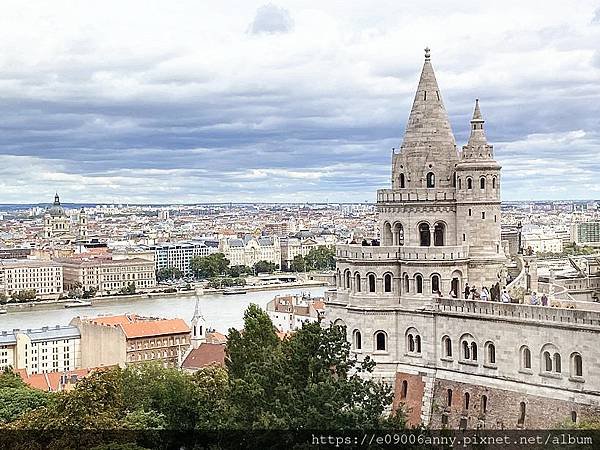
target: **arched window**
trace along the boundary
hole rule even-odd
[[[486,363],[492,365],[496,364],[496,357],[495,346],[492,342],[488,342],[486,345]]]
[[[481,177],[480,180],[480,189],[484,190],[485,189],[486,181],[484,177]]]
[[[574,411],[572,411],[571,414],[571,419],[573,423],[576,423],[577,421],[577,413]]]
[[[350,289],[350,285],[351,283],[350,278],[351,280],[351,274],[349,269],[346,269],[345,273],[344,271],[345,283],[345,287],[346,289]]]
[[[375,334],[375,347],[376,351],[385,351],[386,349],[387,341],[387,337],[385,332],[383,331],[377,331]]]
[[[452,187],[456,187],[457,183],[457,177],[456,173],[453,173],[452,180]]]
[[[420,242],[420,246],[430,246],[431,244],[431,234],[429,226],[429,224],[425,223],[421,223],[418,228],[419,232]]]
[[[461,189],[462,189],[462,182],[461,178],[458,178],[458,188]]]
[[[415,277],[416,287],[416,292],[419,293],[423,293],[423,277],[419,274],[418,273]]]
[[[452,406],[452,396],[453,392],[452,389],[447,389],[447,406],[450,407]]]
[[[559,353],[555,353],[553,357],[554,367],[554,372],[559,373],[561,373],[561,358]]]
[[[355,275],[355,291],[357,292],[361,292],[361,277],[359,273],[357,272]]]
[[[496,186],[496,178],[495,175],[492,179],[492,188],[494,188],[495,190]]]
[[[435,186],[435,176],[433,172],[429,172],[426,177],[427,184],[427,188],[434,188]]]
[[[354,346],[355,350],[361,350],[362,348],[362,338],[361,334],[359,330],[355,330],[354,333]]]
[[[401,223],[395,222],[393,228],[393,236],[392,245],[397,246],[403,246],[404,244],[404,233],[403,226]]]
[[[463,341],[462,343],[463,355],[463,359],[466,360],[470,360],[470,350],[469,345],[467,341]]]
[[[469,409],[470,403],[470,395],[467,391],[464,395],[464,409],[467,410]]]
[[[482,395],[481,400],[480,410],[482,414],[485,414],[487,411],[487,405],[488,399],[486,395]]]
[[[468,177],[470,178],[467,178],[467,189],[471,190],[473,186],[472,187],[473,182],[472,184],[472,178]]]
[[[520,411],[519,418],[517,424],[519,426],[523,426],[525,421],[526,411],[526,406],[524,402],[521,402],[520,405]]]
[[[406,399],[407,396],[408,384],[407,380],[403,380],[402,382],[401,389],[401,399]]]
[[[420,335],[416,335],[415,338],[415,349],[416,353],[421,353],[421,339]]]
[[[413,353],[415,350],[415,345],[414,338],[412,334],[408,334],[407,338],[407,342],[408,352]]]
[[[524,369],[531,369],[531,352],[528,347],[524,346],[522,347],[521,348],[521,368]]]
[[[341,319],[336,319],[333,323],[333,327],[343,331],[345,335],[346,326],[345,322]]]
[[[572,353],[571,356],[571,376],[578,377],[583,377],[582,359],[581,355],[578,353]]]
[[[440,285],[440,276],[436,274],[435,274],[431,276],[431,290],[433,294],[435,294],[439,292],[441,292]]]
[[[471,345],[471,358],[473,361],[477,361],[478,357],[477,352],[477,344],[474,342],[472,342]]]
[[[451,337],[445,336],[442,339],[442,343],[443,353],[444,357],[449,358],[453,357],[452,356],[452,342],[450,338]]]
[[[392,275],[391,273],[388,273],[384,274],[384,291],[385,293],[389,293],[392,292]]]
[[[445,244],[445,227],[444,223],[439,222],[435,224],[434,229],[434,246],[444,246]]]
[[[550,372],[552,371],[552,359],[549,352],[548,353],[547,351],[543,353],[544,363],[544,367],[545,371]]]
[[[405,176],[402,172],[399,177],[399,182],[400,188],[405,188]]]
[[[392,227],[390,223],[386,221],[383,225],[382,240],[382,245],[393,245],[393,240]]]
[[[375,275],[371,273],[372,274],[368,274],[367,279],[368,277],[368,288],[370,293],[374,293],[376,290],[376,277]]]
[[[409,293],[410,291],[410,283],[409,276],[410,275],[406,274],[404,276],[404,287],[405,293]]]

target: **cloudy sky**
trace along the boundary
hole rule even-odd
[[[163,0],[44,1],[1,0],[0,11],[0,203],[50,202],[56,190],[65,202],[189,203],[215,201],[374,201],[376,188],[389,187],[391,147],[399,147],[422,64],[424,46],[432,48],[432,60],[458,144],[465,144],[474,99],[479,96],[489,138],[503,167],[503,200],[600,198],[600,1],[549,1],[539,2],[509,1],[337,1]]]

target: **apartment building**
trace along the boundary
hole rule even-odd
[[[264,236],[256,238],[247,235],[243,238],[229,238],[221,239],[220,244],[220,250],[230,262],[230,266],[241,265],[252,266],[259,261],[265,261],[273,263],[280,267],[281,263],[281,250],[279,237],[275,236]]]
[[[84,367],[97,367],[111,365],[118,365],[123,366],[140,362],[159,361],[168,367],[178,367],[190,346],[190,327],[181,319],[166,319],[151,317],[146,317],[130,314],[110,316],[102,316],[94,318],[85,318],[75,317],[70,324],[79,328],[81,335],[82,363]]]
[[[323,298],[313,298],[302,295],[288,295],[284,296],[277,296],[267,304],[266,311],[276,328],[283,333],[287,333],[301,328],[303,323],[316,322],[320,320],[325,315],[325,306]]]
[[[63,293],[63,270],[60,264],[50,261],[23,259],[5,259],[0,261],[0,293],[10,296],[14,293],[31,290],[35,290],[37,297],[41,299],[56,299]]]
[[[586,221],[588,222],[573,223],[571,227],[571,240],[579,245],[594,246],[600,246],[600,221]]]
[[[201,240],[197,241],[189,241],[174,243],[165,243],[146,247],[154,252],[155,268],[156,272],[166,268],[174,268],[179,269],[184,275],[191,275],[190,263],[193,257],[198,256],[206,256],[219,251],[219,242],[216,240]]]

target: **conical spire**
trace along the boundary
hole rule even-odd
[[[487,138],[486,138],[483,125],[485,121],[484,120],[481,113],[479,103],[479,99],[476,99],[474,111],[472,120],[470,121],[471,125],[471,132],[468,143],[467,145],[473,147],[487,145]]]
[[[456,158],[455,141],[434,72],[430,59],[430,48],[425,48],[425,59],[418,86],[408,121],[402,147],[407,155],[412,153],[427,154],[432,151],[439,153],[446,158],[450,152]]]

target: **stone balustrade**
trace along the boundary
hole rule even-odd
[[[357,244],[338,244],[336,247],[336,258],[341,259],[358,261],[365,260],[375,261],[380,260],[407,261],[454,261],[468,258],[468,246],[433,246],[429,247],[413,246],[364,246]]]
[[[454,188],[443,189],[423,188],[411,188],[409,189],[379,189],[377,192],[377,203],[390,203],[420,201],[455,200],[456,196]]]
[[[435,310],[446,312],[458,313],[462,315],[466,314],[496,316],[495,317],[511,319],[525,319],[575,325],[587,325],[600,326],[600,311],[587,310],[583,309],[560,308],[547,306],[541,306],[512,303],[504,303],[484,301],[447,298],[433,298],[433,305]],[[578,307],[584,306],[579,304]]]

